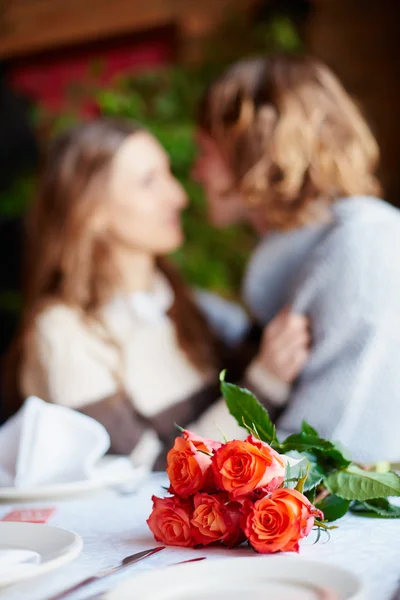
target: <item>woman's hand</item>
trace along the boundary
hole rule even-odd
[[[292,313],[289,308],[285,308],[265,327],[258,357],[260,361],[267,370],[282,381],[290,383],[296,379],[303,369],[309,356],[310,350],[310,336],[308,319],[304,316]]]

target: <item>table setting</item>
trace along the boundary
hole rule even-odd
[[[97,599],[112,600],[139,598],[146,600],[176,600],[262,598],[273,600],[387,600],[398,597],[400,542],[400,488],[398,475],[381,464],[377,470],[364,469],[348,460],[334,445],[321,439],[309,425],[303,424],[301,432],[279,443],[274,428],[251,394],[221,380],[221,388],[231,414],[247,426],[249,436],[245,440],[217,442],[200,438],[194,433],[182,429],[167,457],[167,472],[150,473],[132,464],[129,458],[106,456],[109,445],[108,432],[93,419],[62,407],[48,405],[37,398],[29,399],[19,413],[0,429],[0,599],[15,600]],[[106,465],[98,477],[98,464],[105,460]]]

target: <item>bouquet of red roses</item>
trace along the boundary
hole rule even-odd
[[[281,551],[298,551],[300,539],[308,535],[314,524],[314,517],[323,518],[321,511],[317,510],[304,495],[297,490],[284,487],[286,468],[284,459],[266,443],[249,434],[245,441],[229,441],[224,444],[201,438],[184,429],[181,437],[176,438],[174,446],[167,455],[171,497],[161,498],[153,497],[153,510],[147,522],[156,540],[168,545],[181,546],[202,546],[219,543],[232,548],[247,540],[257,552],[270,553]]]
[[[385,464],[365,467],[355,464],[344,455],[342,449],[328,440],[321,438],[316,430],[306,422],[302,423],[300,432],[291,435],[281,442],[277,439],[275,427],[268,413],[251,392],[226,382],[221,374],[221,390],[230,413],[248,432],[247,439],[219,442],[202,438],[187,430],[182,430],[182,436],[177,438],[167,457],[167,471],[170,481],[169,496],[164,498],[153,497],[153,510],[147,522],[156,540],[168,545],[192,547],[219,543],[232,548],[246,541],[259,553],[273,553],[281,551],[298,551],[300,540],[309,534],[314,525],[320,529],[331,529],[325,521],[334,521],[350,511],[356,514],[386,518],[400,518],[400,507],[390,502],[390,496],[400,496],[400,477]]]

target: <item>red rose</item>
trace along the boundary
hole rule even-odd
[[[246,502],[243,507],[243,515],[242,524],[245,534],[253,548],[260,553],[267,553],[299,551],[299,540],[309,534],[313,526],[315,515],[323,519],[323,514],[314,507],[304,495],[297,491],[292,489],[281,488],[276,490],[271,494],[254,503]]]
[[[198,450],[192,441],[178,437],[175,441],[174,447],[169,452],[167,456],[167,471],[171,485],[169,490],[173,493],[185,498],[209,486],[211,470],[211,457]]]
[[[240,526],[241,516],[241,504],[237,502],[229,502],[228,494],[222,493],[210,495],[206,493],[199,493],[194,496],[194,512],[191,521],[193,527],[192,534],[195,544],[206,545],[217,542],[221,542],[228,547],[232,547],[240,544],[245,539]]]
[[[187,547],[193,545],[191,534],[191,526],[190,521],[192,514],[192,507],[190,502],[182,500],[178,497],[160,498],[153,496],[153,509],[147,523],[156,540],[170,546],[183,546]]]
[[[212,465],[216,483],[222,489],[230,493],[233,498],[239,498],[257,490],[272,491],[283,483],[285,475],[285,464],[281,456],[268,445],[252,436],[248,436],[245,441],[230,441],[217,450],[212,460]]]

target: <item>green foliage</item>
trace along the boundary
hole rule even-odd
[[[246,428],[250,428],[256,431],[259,439],[273,445],[276,439],[276,431],[267,411],[258,401],[256,397],[248,390],[226,382],[224,380],[225,372],[221,376],[221,392],[226,402],[228,409],[231,414],[237,421],[239,425]]]
[[[310,465],[308,462],[304,473],[298,480],[296,485],[294,489],[302,493],[305,491],[305,486],[308,476]]]
[[[400,508],[391,504],[387,498],[400,495],[400,476],[392,471],[379,472],[370,470],[364,470],[344,457],[340,449],[331,442],[320,437],[315,429],[303,420],[300,433],[291,435],[281,443],[276,439],[276,430],[266,410],[252,393],[235,385],[225,382],[225,371],[221,376],[221,391],[230,412],[240,426],[250,429],[262,440],[268,443],[281,454],[288,453],[294,458],[306,458],[308,462],[307,473],[297,476],[297,485],[313,503],[321,491],[323,498],[316,505],[324,514],[327,521],[336,520],[351,510],[360,514],[390,518],[400,518]],[[287,478],[292,482],[292,477],[287,472]]]
[[[301,433],[307,435],[314,436],[318,436],[318,434],[316,430],[305,421],[303,419],[301,427]]]
[[[380,473],[363,470],[353,464],[346,468],[336,471],[330,474],[325,480],[325,484],[331,493],[336,494],[347,500],[355,500],[362,501],[391,496],[400,496],[400,478],[395,472]]]
[[[323,481],[324,473],[322,468],[318,464],[314,457],[311,455],[306,455],[309,461],[310,466],[308,471],[308,475],[304,487],[304,492],[310,492],[314,491],[317,487]]]
[[[23,173],[13,184],[8,190],[4,191],[0,194],[0,216],[9,217],[9,218],[18,216],[24,213],[30,196],[31,196],[34,184],[34,176],[30,173]]]
[[[376,517],[385,518],[400,518],[400,506],[391,504],[386,498],[378,498],[362,502],[353,501],[350,506],[351,512],[357,515],[362,516],[376,518]]]
[[[329,441],[319,437],[318,435],[309,434],[303,430],[298,434],[294,434],[285,439],[280,446],[280,451],[285,452],[292,450],[296,450],[299,452],[308,452],[314,455],[317,459],[319,463],[323,463],[326,468],[336,468],[345,467],[350,464],[350,461],[345,458],[342,453],[334,444]]]
[[[316,507],[323,512],[325,520],[330,522],[338,519],[345,515],[348,511],[350,506],[350,501],[346,500],[337,496],[333,494],[330,494],[322,500],[320,502],[316,503]]]

